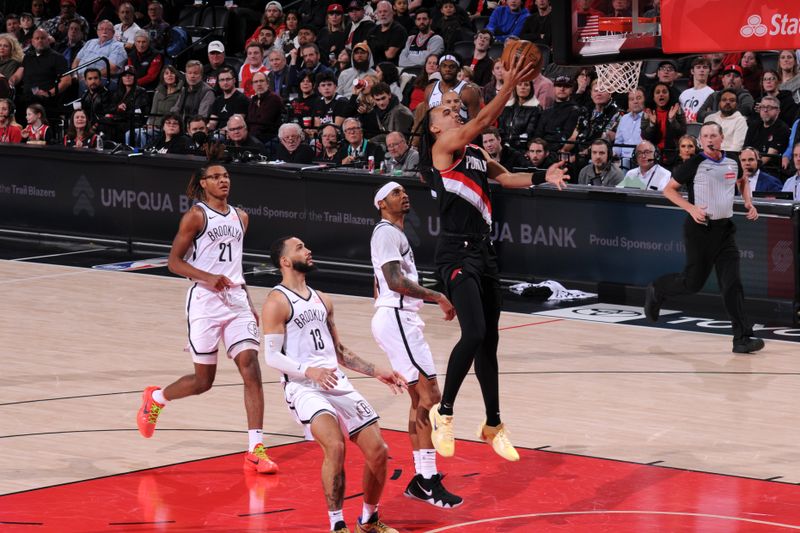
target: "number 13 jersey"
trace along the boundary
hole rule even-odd
[[[192,247],[185,258],[189,264],[200,270],[214,274],[225,276],[237,285],[244,285],[242,266],[244,228],[237,211],[233,206],[229,206],[228,212],[224,214],[216,211],[201,202],[196,205],[202,210],[205,220],[205,226],[194,238]]]

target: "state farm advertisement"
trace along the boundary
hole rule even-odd
[[[662,45],[665,53],[698,53],[719,51],[800,49],[800,3],[796,0],[730,0],[726,1],[662,0],[661,14],[662,30]]]

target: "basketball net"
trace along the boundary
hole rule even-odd
[[[597,86],[600,91],[611,93],[628,93],[637,87],[642,65],[642,61],[631,61],[629,62],[622,62],[596,65],[596,71],[598,75],[598,84]]]

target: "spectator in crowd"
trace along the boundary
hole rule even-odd
[[[189,143],[186,149],[188,154],[203,156],[207,156],[208,146],[210,139],[207,123],[205,118],[200,116],[189,117],[187,121],[186,131],[189,138]]]
[[[405,45],[400,53],[399,64],[400,67],[423,67],[427,57],[431,54],[441,55],[444,51],[445,47],[443,38],[432,31],[432,21],[429,9],[421,8],[416,11],[414,19],[417,33],[408,37],[406,41]]]
[[[21,101],[31,103],[40,103],[48,113],[52,116],[57,116],[63,112],[62,105],[62,95],[72,83],[71,77],[62,75],[69,69],[64,57],[51,49],[49,42],[49,36],[45,30],[37,29],[34,33],[32,40],[32,52],[25,54],[23,61],[23,81],[24,93]]]
[[[793,122],[790,133],[786,151],[783,153],[782,158],[781,165],[784,171],[788,170],[790,168],[789,164],[793,162],[793,148],[800,140],[800,118],[799,118]]]
[[[386,135],[386,143],[388,155],[387,160],[388,170],[392,171],[413,172],[417,170],[419,163],[419,154],[417,150],[409,145],[404,134],[398,131],[392,131]]]
[[[222,91],[218,85],[218,79],[219,74],[224,67],[232,68],[232,66],[226,62],[225,47],[221,41],[216,40],[209,43],[207,50],[208,63],[204,67],[204,81],[215,90],[216,95],[220,96]]]
[[[392,131],[398,131],[407,134],[411,131],[414,121],[414,117],[410,110],[400,102],[398,98],[392,94],[388,85],[384,82],[380,82],[371,89],[371,95],[375,105],[368,113],[360,114],[360,121],[370,140],[375,143],[385,144],[385,135]]]
[[[5,18],[5,31],[19,41],[23,43],[23,32],[21,28],[20,18],[17,14],[13,13],[9,13]]]
[[[333,75],[329,73],[321,73],[316,76],[315,83],[318,94],[317,98],[311,103],[314,128],[318,130],[321,125],[328,123],[335,123],[337,126],[342,124],[344,120],[348,115],[349,102],[347,98],[337,96],[337,87],[335,79]]]
[[[298,87],[299,81],[304,75],[308,73],[312,74],[312,79],[316,78],[317,74],[324,73],[333,75],[333,70],[320,62],[320,56],[317,44],[309,43],[304,45],[300,48],[298,53],[302,59],[302,66],[298,65],[298,61],[295,61],[290,67],[289,82],[292,87]]]
[[[551,0],[535,0],[534,2],[536,9],[532,11],[523,24],[519,37],[535,43],[552,47],[552,26],[553,24]]]
[[[22,129],[16,122],[13,111],[14,107],[13,102],[9,99],[3,97],[0,101],[0,144],[17,144],[22,142]]]
[[[55,144],[55,134],[54,129],[49,126],[47,122],[47,117],[45,109],[41,104],[36,103],[28,106],[26,110],[26,119],[27,125],[21,132],[21,136],[26,144],[36,145]]]
[[[783,183],[779,179],[761,170],[761,155],[757,149],[750,146],[745,146],[742,150],[739,156],[739,160],[743,173],[748,179],[749,187],[751,192],[776,192],[781,191]]]
[[[67,32],[67,37],[61,41],[56,43],[54,50],[63,55],[66,60],[68,65],[71,65],[73,61],[85,44],[85,38],[80,21],[74,20],[69,22]]]
[[[278,1],[271,1],[266,3],[261,23],[247,40],[245,46],[249,45],[251,42],[258,41],[261,30],[267,27],[271,28],[276,36],[281,35],[286,29],[286,25],[284,22],[283,6]]]
[[[522,6],[522,0],[507,0],[505,5],[499,6],[494,9],[486,26],[487,30],[491,31],[498,42],[505,42],[509,36],[514,36],[518,37],[522,31],[525,21],[529,15],[528,10]]]
[[[134,41],[134,47],[128,54],[127,64],[133,67],[136,72],[137,84],[146,90],[152,90],[156,88],[159,82],[162,68],[164,63],[162,54],[156,50],[151,45],[150,36],[148,32],[144,30],[140,30],[135,36]]]
[[[482,87],[491,81],[492,75],[493,60],[489,57],[488,52],[494,40],[493,34],[484,28],[476,33],[473,39],[473,56],[468,66],[473,70],[473,75],[471,81],[480,87]]]
[[[253,76],[252,81],[255,93],[250,101],[246,117],[246,121],[251,135],[263,143],[268,145],[275,139],[280,125],[283,108],[283,102],[281,98],[270,90],[266,73],[257,72]]]
[[[675,100],[679,101],[680,93],[674,85],[675,80],[680,76],[677,63],[670,59],[665,59],[659,62],[655,75],[655,79],[646,84],[646,86],[654,85],[657,83],[661,83],[667,86],[672,94],[673,93]]]
[[[498,58],[493,61],[492,74],[489,82],[481,87],[481,94],[484,105],[494,99],[504,83],[503,78],[503,73],[504,71],[501,58]]]
[[[396,65],[390,62],[383,62],[378,64],[375,68],[376,77],[382,82],[387,84],[390,88],[392,94],[397,97],[398,101],[402,100],[403,96],[399,83],[399,73]]]
[[[697,153],[699,152],[699,144],[697,138],[689,134],[685,134],[678,140],[678,158],[676,161],[677,164],[681,164],[687,161]]]
[[[187,117],[198,115],[205,117],[210,117],[211,108],[216,98],[214,91],[208,84],[203,81],[203,64],[196,60],[191,60],[186,63],[185,70],[186,92],[183,103],[182,116]]]
[[[254,93],[252,85],[252,75],[257,72],[268,73],[269,69],[264,64],[263,50],[260,44],[256,41],[247,45],[246,50],[246,60],[240,69],[238,77],[239,81],[239,86],[242,91],[248,97],[252,97]]]
[[[148,24],[141,28],[149,33],[151,44],[157,51],[165,52],[170,41],[170,24],[163,19],[163,5],[157,1],[153,1],[148,4],[147,11],[147,15],[149,20]]]
[[[795,143],[791,151],[792,159],[795,170],[795,173],[784,182],[782,190],[784,192],[792,192],[792,200],[796,201],[800,200],[800,143]]]
[[[268,55],[269,66],[270,70],[268,76],[268,85],[271,91],[281,97],[284,101],[288,101],[290,96],[289,75],[289,68],[286,61],[286,56],[282,49],[272,49]]]
[[[114,39],[114,28],[112,23],[108,20],[102,20],[97,27],[97,38],[87,41],[78,53],[73,61],[72,66],[73,69],[94,59],[102,57],[106,58],[109,64],[110,72],[106,72],[106,64],[102,62],[92,66],[100,67],[101,77],[106,78],[116,75],[123,66],[127,63],[128,57],[127,53],[123,45]],[[78,71],[81,76],[85,70],[85,68]]]
[[[364,168],[368,165],[369,157],[373,157],[374,164],[377,166],[384,160],[384,151],[380,146],[365,139],[363,133],[362,126],[357,118],[346,118],[343,124],[343,129],[346,141],[341,148],[342,163],[348,165]]]
[[[461,117],[465,122],[475,117],[480,110],[480,91],[475,85],[465,81],[458,81],[457,77],[460,66],[460,59],[452,54],[446,54],[439,59],[439,71],[441,79],[429,85],[425,92],[427,106],[424,110],[430,109],[440,104],[442,95],[448,91],[453,90],[460,96],[462,104]]]
[[[651,141],[658,149],[661,154],[661,162],[669,166],[675,157],[675,150],[678,138],[686,133],[686,120],[681,107],[675,95],[666,84],[658,82],[650,89],[643,114],[641,126],[641,138]]]
[[[761,62],[755,52],[751,51],[746,51],[741,54],[739,65],[742,69],[743,86],[751,95],[755,96],[759,94],[760,90],[760,80],[763,69]]]
[[[761,164],[769,171],[776,174],[780,172],[780,156],[788,147],[790,132],[789,126],[780,120],[780,102],[775,96],[764,96],[758,106],[759,121],[749,125],[744,145],[754,147],[762,154]]]
[[[611,98],[611,94],[599,88],[597,78],[590,83],[592,107],[584,109],[579,119],[576,130],[572,136],[572,140],[577,140],[577,149],[579,153],[588,153],[589,144],[596,139],[603,138],[613,143],[615,138],[615,131],[621,116],[621,112],[616,104]]]
[[[185,82],[179,71],[172,65],[166,65],[163,69],[161,75],[161,80],[156,89],[150,111],[150,116],[147,122],[148,126],[160,128],[165,116],[170,113],[178,115],[183,107],[183,103],[185,96]]]
[[[297,40],[299,36],[300,24],[300,16],[295,10],[287,10],[284,15],[284,29],[278,33],[278,38],[275,45],[281,47],[287,55],[294,49],[298,48]]]
[[[632,17],[631,0],[611,0],[611,8],[608,13],[611,17]]]
[[[781,50],[778,59],[778,65],[780,88],[785,90],[787,89],[786,85],[792,81],[797,82],[797,77],[800,72],[800,68],[798,66],[798,60],[793,50]]]
[[[526,155],[531,167],[538,169],[545,169],[556,162],[556,156],[550,153],[548,145],[546,141],[539,137],[534,137],[529,143],[527,148]],[[541,173],[533,173],[533,183],[537,185],[545,182],[545,176]]]
[[[555,100],[555,96],[554,85],[552,81],[539,72],[536,77],[532,80],[534,93],[542,109],[547,109],[552,106]]]
[[[707,84],[711,69],[711,65],[708,59],[703,56],[699,56],[692,61],[691,71],[692,81],[692,85],[681,93],[679,97],[679,101],[682,107],[687,123],[693,123],[698,122],[698,112],[705,102],[715,91]]]
[[[612,187],[616,187],[624,178],[622,171],[613,164],[610,158],[610,144],[606,141],[602,139],[597,139],[590,145],[590,163],[580,170],[578,177],[578,184],[585,185]]]
[[[366,42],[367,37],[375,26],[375,24],[370,18],[365,16],[366,12],[363,0],[351,0],[347,5],[348,16],[351,24],[350,25],[348,36],[346,40],[346,45],[351,48],[357,43]]]
[[[777,98],[780,103],[780,110],[779,119],[788,125],[793,123],[793,122],[800,112],[800,105],[794,101],[791,92],[779,89],[779,74],[774,70],[768,69],[763,72],[761,80],[761,99],[767,96],[772,96]],[[758,112],[758,102],[754,109]]]
[[[109,135],[112,139],[119,141],[126,137],[123,133],[141,126],[143,121],[143,113],[149,109],[149,98],[144,88],[137,84],[135,67],[127,64],[120,73],[116,90],[112,95],[110,116],[107,120]]]
[[[179,114],[173,113],[168,113],[163,118],[161,131],[146,148],[147,151],[162,154],[183,154],[188,153],[188,148],[190,141],[189,137],[183,134],[182,129],[182,120]]]
[[[352,61],[351,50],[345,47],[339,53],[336,60],[334,67],[334,76],[338,79],[342,72],[352,67]]]
[[[374,75],[377,73],[371,68],[372,62],[372,58],[370,48],[366,42],[361,42],[353,45],[352,52],[351,67],[342,71],[339,76],[338,81],[337,94],[341,96],[350,97],[353,93],[354,83],[358,80],[362,80],[369,75]]]
[[[397,65],[399,59],[400,53],[403,48],[408,37],[407,31],[398,23],[394,21],[394,13],[391,3],[386,0],[380,0],[377,4],[375,11],[375,17],[378,24],[368,33],[367,40],[370,45],[373,57],[376,63],[380,63],[384,61],[389,61]]]
[[[10,33],[0,34],[0,78],[5,78],[10,87],[15,87],[22,80],[23,74],[22,64],[24,59],[22,48],[18,40]]]
[[[267,66],[269,53],[273,50],[280,50],[282,53],[282,48],[275,45],[276,39],[276,35],[274,29],[269,26],[265,26],[259,31],[258,36],[255,42],[260,44],[264,53],[264,62]]]
[[[492,159],[496,161],[511,172],[515,172],[515,168],[525,168],[529,167],[527,159],[521,153],[507,145],[505,145],[498,129],[492,127],[484,131],[482,135],[482,143],[483,147]]]
[[[718,111],[720,107],[720,101],[723,90],[732,90],[737,98],[737,108],[740,113],[745,116],[749,116],[752,112],[754,107],[754,98],[742,85],[742,70],[740,66],[736,65],[732,65],[725,68],[723,72],[722,79],[723,89],[712,94],[701,107],[698,113],[698,117],[699,121],[704,122],[708,121],[709,115]]]
[[[507,103],[498,120],[498,128],[503,139],[507,140],[508,144],[517,151],[524,152],[529,139],[534,137],[542,109],[537,98],[534,93],[532,80],[518,83],[513,92],[513,96]]]
[[[76,0],[60,0],[60,14],[44,22],[41,27],[48,35],[48,39],[52,38],[55,43],[60,42],[66,38],[69,22],[73,20],[79,21],[81,25],[82,33],[85,37],[89,35],[90,28],[89,24],[85,18],[76,12]]]
[[[459,8],[455,0],[442,0],[439,5],[440,7],[440,15],[438,18],[434,17],[434,30],[437,34],[441,35],[444,40],[446,50],[453,50],[455,43],[464,40],[464,36],[472,33],[472,23],[469,16],[464,10]]]
[[[628,113],[622,116],[617,129],[613,151],[614,155],[620,160],[620,166],[627,171],[631,166],[631,156],[633,152],[632,146],[639,144],[642,139],[642,122],[644,114],[645,96],[644,88],[638,87],[628,93]],[[619,146],[621,145],[631,145],[629,146]]]
[[[246,115],[249,108],[249,99],[242,93],[236,89],[236,75],[231,67],[223,67],[219,73],[217,79],[218,86],[222,93],[217,97],[212,105],[210,119],[208,125],[209,129],[213,131],[220,125],[224,126],[227,122],[229,117],[236,114]]]
[[[45,11],[45,4],[44,0],[32,0],[31,5],[31,13],[33,17],[34,24],[37,28],[43,24],[46,20],[47,14]]]
[[[321,61],[328,66],[333,67],[339,52],[345,48],[345,44],[348,34],[347,28],[344,22],[344,10],[341,4],[335,3],[330,3],[326,10],[326,21],[325,26],[321,28],[317,38],[317,42],[322,57]]]
[[[410,14],[409,4],[409,0],[393,0],[393,7],[395,19],[409,34],[415,31],[415,21],[412,14]],[[425,7],[417,7],[415,12],[421,9],[425,9]]]
[[[287,123],[280,126],[278,136],[280,144],[277,148],[275,156],[276,160],[291,163],[311,163],[314,159],[315,155],[313,150],[309,145],[304,142],[304,134],[299,125],[292,123]]]
[[[719,104],[719,112],[710,114],[706,118],[706,122],[715,122],[721,126],[724,136],[721,147],[725,151],[739,152],[743,146],[747,134],[748,126],[746,118],[738,111],[737,107],[738,103],[736,90],[732,89],[722,89]]]
[[[309,72],[301,78],[299,86],[299,95],[290,101],[291,109],[291,120],[302,125],[306,137],[313,138],[316,132],[313,128],[314,123],[313,118],[313,107],[317,100],[318,96],[315,86],[315,81],[313,75]]]
[[[432,76],[440,78],[438,66],[439,55],[431,54],[426,59],[422,72],[416,76],[411,84],[412,86],[410,94],[408,98],[409,101],[408,106],[411,111],[415,112],[419,104],[424,102],[426,89],[429,83],[433,81]]]
[[[652,7],[644,12],[643,16],[647,18],[660,18],[660,4],[661,0],[652,0]]]
[[[340,127],[335,124],[329,123],[322,127],[318,136],[320,141],[317,144],[317,152],[315,160],[326,163],[339,164],[341,163],[340,141],[341,133]]]
[[[558,76],[554,81],[555,104],[550,108],[543,111],[536,129],[535,135],[546,140],[552,151],[562,150],[565,142],[571,138],[577,127],[581,112],[577,104],[571,99],[574,83],[569,76]]]
[[[228,119],[225,127],[226,137],[225,143],[227,152],[231,154],[236,158],[246,161],[257,155],[264,156],[269,155],[264,144],[250,134],[246,121],[245,116],[241,114],[233,114]]]
[[[33,17],[30,13],[24,12],[20,15],[19,22],[20,20],[20,33],[21,35],[19,41],[22,47],[26,49],[29,47],[33,32],[36,28],[33,23]]]
[[[128,2],[123,2],[118,5],[117,13],[120,23],[114,25],[114,38],[122,44],[128,52],[133,48],[136,35],[141,29],[135,21],[135,13],[133,5]]]
[[[106,116],[112,114],[113,110],[112,94],[102,83],[100,70],[96,68],[90,67],[84,71],[84,77],[86,89],[81,96],[80,102],[81,108],[85,113],[88,119],[90,126],[95,130],[99,131],[101,122],[103,122]]]
[[[659,159],[657,149],[653,143],[649,141],[643,140],[637,147],[634,153],[634,157],[638,165],[637,167],[630,170],[626,173],[624,179],[616,186],[619,188],[635,188],[650,191],[662,191],[669,182],[671,178],[671,172],[658,163]]]

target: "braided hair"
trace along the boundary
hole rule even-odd
[[[208,162],[193,173],[187,186],[186,194],[190,198],[199,201],[205,201],[205,192],[200,183],[202,179],[206,176],[210,167],[219,165],[225,161],[225,146],[221,143],[208,143],[205,149]]]

